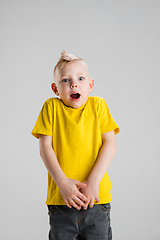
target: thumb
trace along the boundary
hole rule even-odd
[[[76,179],[75,185],[76,183],[77,188],[85,188],[86,186],[86,184],[78,181]]]
[[[95,199],[98,204],[100,201],[99,197],[97,196]]]

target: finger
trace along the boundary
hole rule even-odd
[[[88,206],[88,202],[84,207],[83,205],[83,209],[86,210],[87,210]]]
[[[88,203],[89,203],[89,199],[83,194],[80,192],[77,194],[77,197],[83,201],[83,202]]]
[[[64,201],[67,206],[67,207],[72,208],[72,207],[68,200],[64,200]]]
[[[77,197],[76,197],[73,199],[76,204],[80,206],[80,208],[83,207],[85,209],[87,209],[88,205],[88,202],[86,203],[82,201],[80,201],[82,200]]]
[[[91,200],[89,204],[89,207],[92,208],[94,204],[94,200]]]
[[[71,205],[78,210],[82,209],[81,208],[81,206],[77,205],[71,198],[70,203]]]
[[[70,204],[68,200],[64,200],[67,206],[67,207],[72,208],[72,206]]]
[[[86,204],[82,201],[80,201],[82,200],[77,197],[76,197],[73,199],[76,204],[80,206],[85,206]]]
[[[87,209],[88,207],[88,203],[84,203],[83,206],[84,209]]]
[[[76,180],[75,182],[78,188],[85,188],[86,186],[86,184],[78,181]]]

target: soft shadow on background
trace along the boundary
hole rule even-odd
[[[53,80],[52,70],[59,58],[62,50],[82,57],[90,69],[91,77],[95,79],[95,87],[92,94],[103,97],[106,101],[115,120],[121,129],[121,133],[117,136],[117,152],[108,172],[112,182],[112,192],[113,196],[111,213],[114,240],[160,240],[159,222],[160,210],[159,206],[160,200],[159,186],[160,182],[160,149],[159,144],[160,102],[159,97],[160,83],[160,73],[159,69],[160,63],[160,0],[151,0],[111,0],[88,1],[81,0],[37,1],[39,0],[17,1],[6,0],[0,2],[1,36],[0,72],[1,146],[0,157],[1,161],[0,172],[0,186],[1,190],[0,205],[0,240],[47,240],[48,228],[48,222],[47,209],[45,205],[47,181],[47,174],[39,155],[38,140],[34,139],[30,134],[43,103],[47,99],[54,96],[49,86]]]

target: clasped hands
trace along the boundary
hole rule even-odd
[[[75,208],[80,211],[81,207],[85,210],[86,210],[88,206],[88,204],[90,208],[92,208],[94,204],[95,199],[97,203],[100,201],[98,196],[99,188],[99,184],[96,184],[91,181],[87,180],[83,182],[80,182],[76,180],[67,178],[59,184],[58,188],[59,186],[60,191],[66,205],[70,208],[74,207]]]

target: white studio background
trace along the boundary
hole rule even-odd
[[[82,57],[89,67],[91,73],[91,77],[95,79],[95,87],[91,95],[104,97],[114,118],[122,130],[117,137],[117,152],[108,172],[112,182],[112,192],[113,196],[111,213],[114,240],[160,240],[160,210],[159,206],[160,200],[160,163],[159,159],[160,153],[159,141],[160,105],[159,95],[160,89],[160,0],[91,0],[45,0],[20,0],[2,0],[0,4],[1,34],[0,46],[1,50],[0,59],[0,92],[1,116],[0,187],[1,191],[0,204],[0,240],[46,240],[49,228],[46,204],[47,173],[39,155],[38,141],[30,134],[44,101],[54,95],[49,87],[53,80],[52,75],[52,70],[59,58],[62,50]]]

